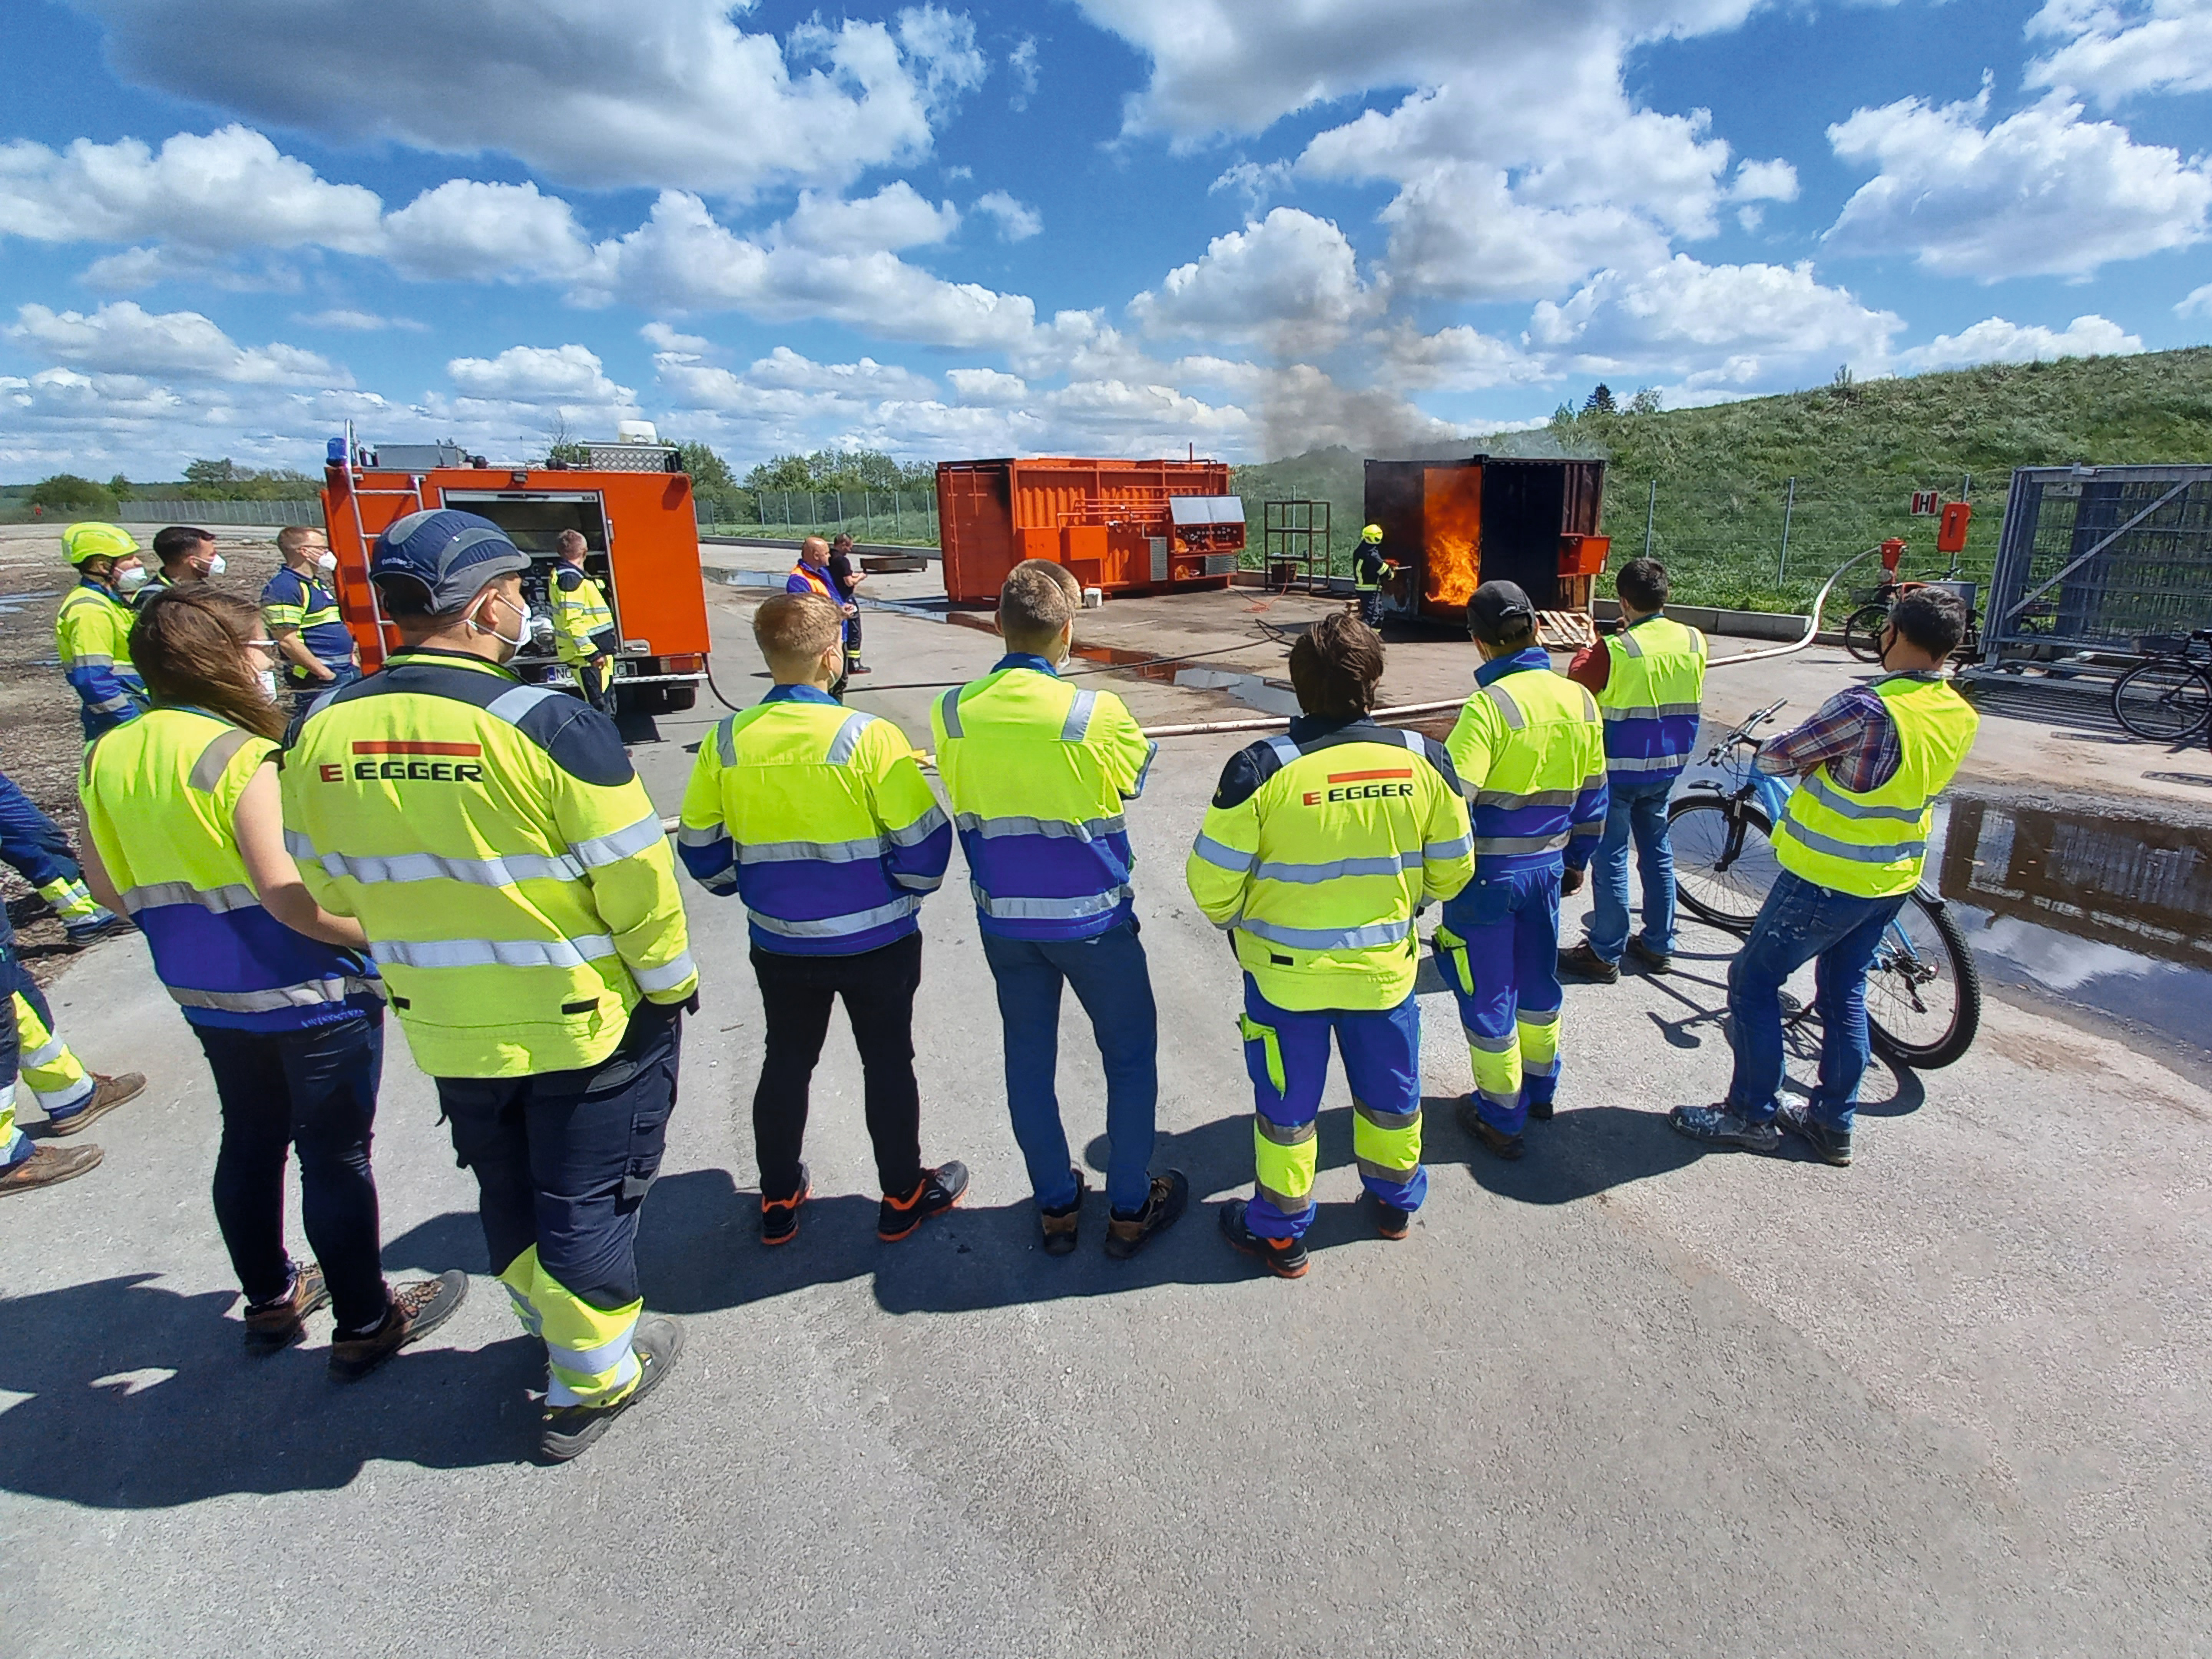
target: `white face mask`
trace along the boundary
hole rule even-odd
[[[149,580],[149,574],[142,565],[135,564],[113,572],[112,578],[115,586],[121,592],[133,592],[144,586]]]
[[[227,563],[222,556],[218,553],[211,556],[205,573],[210,577],[222,575],[227,568]]]
[[[278,691],[278,683],[276,672],[273,668],[263,668],[258,672],[257,678],[265,696],[272,702],[276,701]]]
[[[317,571],[325,574],[332,572],[336,569],[337,562],[334,553],[326,549],[319,553],[314,562]]]
[[[477,631],[489,635],[508,648],[501,654],[501,660],[505,661],[527,645],[531,637],[531,620],[527,610],[521,610],[522,620],[520,631],[516,635],[507,635],[483,620],[482,611],[469,618],[469,625]],[[509,602],[499,598],[497,602],[505,604]]]

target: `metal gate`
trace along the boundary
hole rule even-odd
[[[1983,667],[2050,661],[2085,653],[2126,658],[2156,651],[2212,623],[2212,465],[2024,467],[2014,471],[1984,627]]]

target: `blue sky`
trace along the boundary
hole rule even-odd
[[[1682,404],[1975,362],[2167,348],[2212,337],[2212,0],[1919,0],[1833,5],[1735,0],[1073,0],[852,7],[637,0],[16,0],[0,27],[11,84],[0,125],[0,480],[68,471],[173,478],[193,455],[311,468],[347,418],[371,440],[450,436],[504,459],[640,415],[747,465],[780,450],[868,444],[915,459],[1044,451],[1265,458],[1338,441],[1371,452],[1537,420],[1600,380]]]

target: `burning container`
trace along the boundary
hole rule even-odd
[[[1234,573],[1246,538],[1243,501],[1230,490],[1229,467],[1218,462],[1039,458],[941,463],[936,471],[945,592],[953,604],[992,604],[1010,568],[1024,559],[1042,558],[1067,567],[1081,583],[1113,595],[1224,587]]]
[[[1466,604],[1480,581],[1510,580],[1523,586],[1540,611],[1588,613],[1594,578],[1604,569],[1610,538],[1599,534],[1605,465],[1603,461],[1475,458],[1462,460],[1365,462],[1364,517],[1383,531],[1382,552],[1401,568],[1384,589],[1385,615],[1462,623]]]

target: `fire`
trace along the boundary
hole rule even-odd
[[[1424,472],[1425,535],[1423,610],[1462,613],[1480,581],[1481,469],[1478,467],[1428,468]]]

